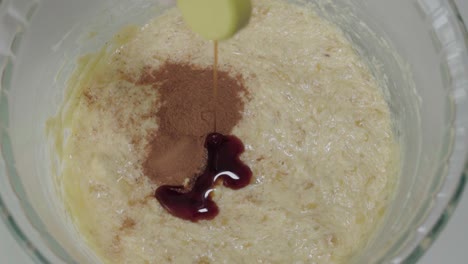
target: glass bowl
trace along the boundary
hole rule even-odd
[[[468,77],[467,32],[454,2],[449,0],[355,0],[315,1],[295,0],[298,4],[312,2],[322,15],[340,26],[350,40],[354,42],[356,49],[368,62],[370,68],[386,88],[384,91],[394,118],[395,132],[402,144],[402,171],[396,193],[382,225],[363,251],[349,262],[364,263],[413,263],[427,250],[452,213],[462,192],[466,177],[468,138]],[[0,162],[0,217],[35,263],[98,263],[99,261],[79,237],[67,214],[52,176],[54,167],[45,128],[46,119],[54,115],[62,101],[67,78],[73,69],[78,55],[96,50],[126,24],[141,24],[175,2],[170,0],[0,0],[0,139],[2,158]]]

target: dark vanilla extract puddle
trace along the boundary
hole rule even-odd
[[[214,189],[216,183],[222,181],[224,186],[235,190],[243,188],[249,184],[252,176],[251,169],[240,160],[240,156],[244,151],[244,146],[240,140],[233,136],[227,136],[217,133],[212,133],[206,137],[205,147],[208,152],[208,158],[206,167],[203,173],[196,178],[191,190],[187,190],[182,186],[162,186],[157,189],[155,196],[162,206],[171,214],[179,218],[195,222],[201,220],[211,220],[218,214],[219,210],[217,206],[211,197],[211,193]]]
[[[214,133],[209,134],[206,138],[204,146],[208,151],[206,166],[203,172],[196,177],[195,181],[189,189],[184,186],[178,186],[164,185],[159,187],[156,191],[155,196],[163,208],[171,214],[176,217],[194,222],[201,220],[210,220],[216,217],[219,212],[219,208],[212,199],[212,193],[217,183],[222,182],[225,187],[236,190],[245,187],[250,183],[252,176],[252,172],[249,167],[240,160],[240,156],[244,151],[244,146],[240,139],[235,137],[216,133],[217,129],[218,85],[218,42],[214,41],[214,48],[213,82],[214,120]]]

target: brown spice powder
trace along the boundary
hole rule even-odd
[[[206,153],[203,145],[206,135],[214,131],[213,72],[212,68],[202,68],[194,65],[171,62],[167,62],[157,70],[146,69],[136,84],[143,85],[152,85],[159,92],[161,106],[156,115],[159,126],[157,133],[150,142],[149,153],[143,165],[144,173],[159,185],[183,185],[186,179],[192,179],[204,168],[206,161]],[[241,120],[244,103],[242,99],[242,94],[247,94],[243,81],[242,76],[231,77],[229,73],[224,71],[219,71],[218,76],[219,89],[217,109],[217,133],[230,134],[234,126]]]

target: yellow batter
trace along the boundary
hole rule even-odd
[[[213,60],[212,44],[203,40],[189,30],[176,9],[170,10],[141,28],[126,28],[101,52],[83,57],[70,81],[68,94],[59,115],[49,121],[49,130],[56,139],[56,145],[63,169],[58,181],[64,193],[64,201],[81,234],[105,263],[344,263],[367,243],[386,211],[399,172],[398,145],[392,131],[389,109],[375,80],[350,43],[337,28],[307,9],[276,0],[254,1],[254,13],[250,24],[234,38],[220,44],[221,69],[244,76],[250,99],[246,101],[243,118],[232,132],[245,143],[246,150],[242,158],[253,170],[254,180],[250,186],[238,191],[217,187],[214,198],[221,212],[214,220],[194,223],[175,218],[167,213],[152,196],[157,186],[143,175],[141,165],[145,158],[149,135],[157,130],[158,125],[153,117],[158,100],[158,93],[150,87],[137,86],[129,80],[138,75],[145,66],[156,68],[167,60],[209,66]]]

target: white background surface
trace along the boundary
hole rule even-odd
[[[468,263],[468,191],[465,191],[458,207],[447,226],[428,252],[421,259],[420,264],[463,264]],[[29,264],[33,262],[25,255],[2,223],[0,223],[0,264]],[[456,0],[456,1],[465,20],[468,24],[468,0]]]

